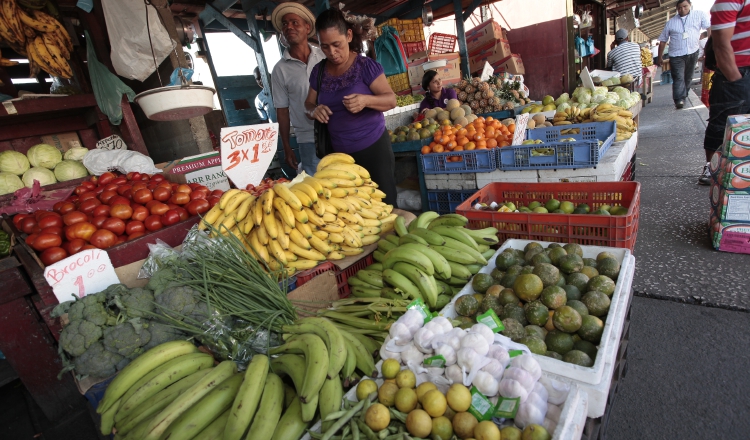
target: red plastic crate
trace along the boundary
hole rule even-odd
[[[640,182],[616,182],[536,183],[509,183],[495,182],[489,184],[458,206],[455,212],[469,218],[468,226],[474,230],[492,226],[498,229],[498,237],[501,243],[508,239],[519,239],[573,243],[624,248],[634,249],[638,228],[640,201]],[[562,201],[570,201],[576,204],[587,203],[593,212],[604,204],[628,206],[628,215],[618,216],[587,215],[581,214],[527,213],[513,213],[475,210],[471,207],[477,203],[505,202],[509,201],[518,205],[527,205],[534,200],[544,202],[552,198]]]
[[[296,283],[298,288],[316,276],[326,271],[334,271],[336,276],[338,288],[340,298],[347,298],[350,294],[350,288],[348,284],[348,278],[354,275],[360,270],[374,263],[373,253],[365,255],[365,256],[350,266],[343,270],[337,270],[335,265],[331,262],[325,262],[312,269],[298,273]]]
[[[429,42],[429,55],[436,55],[455,52],[455,45],[458,37],[452,35],[439,33],[435,33],[431,34]]]
[[[423,39],[422,41],[412,42],[402,42],[406,56],[408,57],[416,53],[426,50],[425,42]]]

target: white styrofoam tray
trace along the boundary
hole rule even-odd
[[[588,395],[583,391],[579,385],[564,378],[560,378],[548,376],[551,379],[563,382],[570,385],[570,390],[565,402],[562,403],[560,418],[555,430],[552,434],[552,440],[579,440],[582,436],[586,421],[588,410]],[[345,394],[343,398],[353,401],[357,401],[355,385]],[[314,432],[320,432],[322,422],[318,421],[309,429]],[[381,373],[380,378],[374,379],[379,388],[384,381]],[[311,440],[309,433],[305,433],[301,440]],[[381,368],[382,360],[375,364],[379,372]],[[363,377],[362,380],[369,379],[368,377]],[[407,368],[402,365],[402,369]],[[547,376],[547,372],[542,374]]]
[[[565,362],[546,356],[534,354],[543,371],[552,373],[558,376],[577,381],[583,384],[599,384],[602,380],[607,357],[612,351],[616,351],[620,339],[612,340],[612,334],[621,334],[625,311],[618,308],[624,297],[629,297],[634,273],[634,260],[629,249],[582,245],[584,258],[594,258],[601,252],[609,252],[613,254],[621,265],[620,275],[616,281],[616,288],[611,298],[611,304],[604,327],[602,337],[594,363],[593,367],[585,367]],[[509,239],[505,242],[492,257],[488,265],[481,269],[480,273],[491,273],[495,266],[495,258],[507,248],[522,249],[532,240]],[[460,296],[475,293],[469,281],[444,309],[439,312],[442,316],[449,318],[456,318],[455,303]],[[537,241],[546,247],[550,242]]]

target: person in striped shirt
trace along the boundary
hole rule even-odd
[[[628,32],[624,29],[619,29],[615,35],[615,39],[612,50],[607,55],[607,68],[620,73],[620,75],[629,74],[633,77],[635,84],[638,84],[642,75],[642,67],[640,47],[638,44],[628,41]]]
[[[711,39],[717,67],[712,78],[712,84],[709,96],[709,118],[704,139],[705,160],[709,163],[714,153],[723,146],[725,126],[728,115],[750,114],[750,0],[716,0],[711,9]],[[710,175],[707,163],[697,183],[710,185]]]
[[[702,30],[709,29],[710,25],[708,17],[701,11],[691,11],[691,0],[677,0],[676,6],[677,14],[667,22],[664,29],[658,39],[660,43],[659,47],[658,66],[661,63],[665,46],[669,43],[669,58],[673,83],[672,88],[673,100],[677,109],[683,108],[685,99],[688,94],[698,56],[700,35]]]

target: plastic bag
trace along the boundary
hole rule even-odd
[[[90,173],[97,176],[112,169],[124,174],[130,172],[135,172],[153,174],[162,172],[163,171],[155,167],[152,159],[144,154],[130,150],[108,150],[94,149],[87,154],[82,161],[84,166],[88,169]]]
[[[406,64],[399,46],[399,41],[397,32],[395,28],[389,26],[385,26],[381,29],[382,35],[375,40],[375,49],[377,56],[377,61],[383,66],[386,77],[407,72]]]
[[[182,75],[184,76],[186,81],[190,81],[194,73],[193,69],[183,68],[175,68],[170,77],[170,82],[167,86],[178,86],[182,84],[179,72],[182,71]]]
[[[108,116],[110,122],[115,125],[120,125],[123,115],[121,107],[121,103],[122,95],[125,94],[131,103],[135,97],[135,92],[121,81],[117,76],[111,73],[107,67],[98,61],[88,31],[85,31],[87,46],[87,61],[92,87],[99,109]]]

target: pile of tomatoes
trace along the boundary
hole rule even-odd
[[[269,178],[263,179],[259,185],[248,184],[245,190],[253,195],[257,197],[259,196],[268,189],[273,187],[277,183],[289,182],[289,180],[283,177],[276,180]]]
[[[16,228],[27,234],[26,243],[40,253],[40,259],[46,266],[86,249],[105,249],[187,219],[191,216],[205,213],[218,202],[224,191],[218,190],[211,191],[200,183],[180,184],[168,182],[161,174],[150,175],[133,172],[123,175],[108,172],[81,183],[69,198],[54,205],[52,211],[40,210],[30,214],[18,214],[12,219]]]

